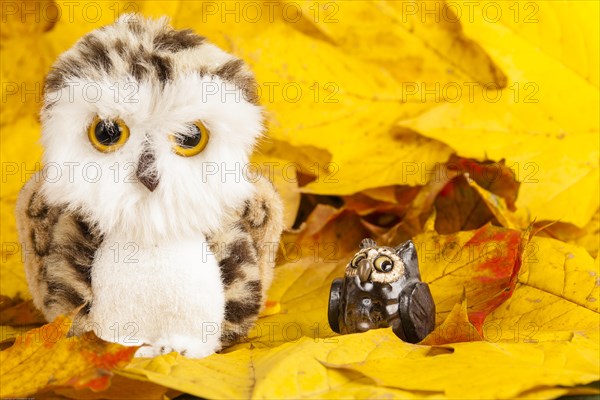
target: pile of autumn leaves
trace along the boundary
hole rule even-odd
[[[510,3],[500,3],[502,19],[492,20],[476,8],[472,18],[448,18],[461,9],[442,2],[374,2],[278,3],[278,9],[300,7],[302,18],[295,20],[277,13],[258,22],[223,23],[220,14],[192,2],[132,3],[144,15],[170,15],[176,28],[191,27],[218,45],[248,61],[263,86],[261,101],[268,112],[269,135],[252,158],[277,185],[285,203],[287,230],[281,241],[275,279],[264,314],[247,341],[203,360],[190,360],[173,353],[153,359],[132,359],[133,349],[103,342],[91,335],[67,339],[68,318],[46,326],[30,304],[19,255],[2,247],[2,309],[1,395],[84,398],[172,398],[183,391],[205,398],[333,398],[348,397],[545,398],[598,392],[587,384],[599,380],[598,135],[598,6],[597,2],[517,4],[519,19]],[[389,329],[339,337],[330,331],[326,318],[329,284],[340,275],[363,237],[372,237],[380,244],[395,245],[412,237],[417,247],[423,280],[429,283],[437,308],[437,329],[418,346],[400,342]],[[112,20],[113,6],[96,22],[58,20],[24,24],[13,18],[3,22],[3,81],[40,83],[51,61],[85,32]],[[40,158],[37,103],[20,101],[20,85],[2,108],[2,160],[33,166]],[[21,177],[8,174],[1,196],[3,242],[16,242],[13,211]],[[303,94],[291,98],[291,87]],[[424,6],[438,14],[422,13]]]

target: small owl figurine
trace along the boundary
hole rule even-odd
[[[45,103],[41,113],[44,169],[28,181],[20,193],[16,210],[19,234],[25,256],[26,275],[34,302],[49,321],[78,309],[72,329],[74,335],[91,329],[101,338],[126,345],[142,345],[137,356],[153,356],[175,350],[189,357],[204,357],[244,337],[257,318],[271,282],[275,253],[283,225],[282,203],[271,183],[264,178],[243,175],[253,147],[263,131],[262,108],[258,105],[254,77],[243,61],[226,53],[189,30],[173,30],[164,19],[151,21],[135,15],[125,15],[113,24],[87,34],[56,61],[45,83]]]
[[[347,266],[344,278],[335,279],[331,288],[328,315],[330,327],[336,333],[353,333],[391,326],[396,335],[405,342],[416,343],[425,338],[435,327],[435,305],[427,284],[421,281],[415,245],[410,240],[395,248],[379,246],[371,239],[363,239],[359,250]]]

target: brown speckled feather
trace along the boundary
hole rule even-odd
[[[89,225],[81,215],[66,210],[66,207],[48,204],[39,191],[43,177],[38,173],[31,178],[20,192],[16,208],[17,225],[24,257],[26,275],[35,306],[40,309],[48,321],[52,321],[59,315],[69,313],[79,307],[83,307],[74,321],[72,332],[76,334],[81,333],[85,328],[86,318],[90,308],[92,299],[91,282],[91,269],[95,254],[103,238]]]

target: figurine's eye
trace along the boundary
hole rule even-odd
[[[190,132],[188,132],[184,135],[170,135],[169,137],[172,143],[172,147],[175,153],[184,157],[190,157],[198,154],[203,151],[207,144],[209,139],[209,132],[205,125],[200,121],[197,121],[190,125]]]
[[[366,255],[361,253],[362,254],[359,254],[355,257],[354,258],[351,263],[351,267],[356,268],[358,268],[360,261],[363,261],[361,260],[366,259]]]
[[[383,255],[381,256],[380,256],[375,260],[374,265],[376,269],[382,272],[388,272],[392,270],[393,266],[393,261],[387,256]]]
[[[97,116],[93,121],[88,130],[88,137],[92,145],[99,151],[106,153],[115,151],[122,147],[128,139],[130,134],[129,129],[125,123],[120,119],[111,120],[107,119],[101,119]]]

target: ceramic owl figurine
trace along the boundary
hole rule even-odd
[[[433,330],[435,325],[435,305],[427,284],[421,281],[416,250],[414,244],[410,240],[395,248],[379,246],[371,239],[363,239],[360,245],[360,249],[346,267],[344,278],[335,279],[331,287],[328,314],[328,318],[331,329],[337,333],[353,333],[391,326],[396,335],[405,342],[418,343]]]
[[[18,197],[16,212],[19,234],[25,256],[26,275],[34,303],[50,322],[59,315],[79,310],[71,330],[75,335],[90,329],[103,339],[128,345],[142,345],[136,356],[152,356],[173,351],[192,357],[204,357],[245,336],[257,318],[271,280],[275,254],[283,225],[282,203],[272,184],[263,177],[247,178],[242,172],[263,129],[262,110],[257,101],[255,80],[245,63],[213,45],[189,30],[173,30],[165,20],[150,20],[127,14],[114,23],[85,35],[56,61],[45,83],[45,101],[41,114],[44,169],[28,181]]]

